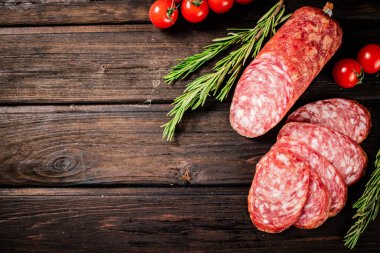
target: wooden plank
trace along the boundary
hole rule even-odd
[[[121,105],[83,106],[38,106],[0,107],[0,138],[2,142],[0,150],[0,184],[4,186],[25,186],[29,185],[50,186],[75,185],[108,185],[112,184],[135,185],[160,185],[181,184],[204,185],[249,185],[252,179],[255,164],[262,155],[267,152],[275,141],[277,132],[283,123],[262,137],[254,139],[247,139],[240,136],[231,129],[228,118],[229,112],[229,104],[218,104],[207,109],[209,110],[190,113],[185,118],[178,132],[175,142],[169,143],[163,140],[161,127],[166,121],[165,115],[169,109],[169,105]],[[380,104],[378,100],[372,101],[362,101],[371,111],[373,118],[373,130],[363,145],[372,162],[378,147],[380,132]]]
[[[69,24],[91,24],[95,23],[148,22],[148,9],[152,1],[148,0],[138,1],[128,0],[106,1],[76,0],[58,0],[48,1],[44,0],[30,1],[11,1],[6,0],[0,2],[0,25],[36,25]]]
[[[6,28],[0,29],[0,84],[2,88],[0,94],[0,104],[31,103],[129,103],[149,101],[153,103],[158,102],[170,102],[183,91],[186,81],[182,81],[171,87],[163,83],[162,77],[166,74],[169,67],[175,63],[175,59],[187,56],[199,51],[214,38],[225,35],[225,29],[220,26],[212,30],[207,29],[198,31],[180,30],[169,32],[162,32],[157,30],[150,25],[137,25],[119,26],[42,27],[28,28]],[[345,57],[354,57],[359,48],[366,43],[372,43],[380,40],[380,34],[377,32],[380,22],[343,22],[345,34],[343,47],[319,75],[302,98],[309,99],[322,96],[342,96],[361,99],[369,99],[380,98],[380,80],[373,75],[368,75],[363,84],[353,89],[342,90],[333,81],[331,74],[332,65],[338,59]],[[209,71],[211,64],[202,70]]]
[[[168,143],[162,139],[162,131],[160,127],[165,121],[165,115],[169,109],[169,105],[145,105],[137,106],[122,105],[116,106],[36,107],[0,107],[0,137],[3,143],[0,154],[0,183],[6,185],[69,185],[92,184],[184,184],[181,178],[188,173],[191,177],[190,182],[195,184],[248,183],[254,170],[246,161],[256,155],[255,162],[269,147],[269,139],[264,143],[247,140],[232,132],[228,122],[228,114],[225,110],[199,113],[184,122],[183,127],[185,133],[177,138],[176,142]]]
[[[46,25],[69,24],[96,24],[105,23],[109,24],[122,23],[143,23],[149,22],[148,13],[152,0],[135,1],[131,0],[98,1],[82,0],[56,0],[52,1],[40,0],[21,0],[17,1],[11,0],[4,0],[0,2],[0,25],[6,26],[13,25]],[[375,1],[367,0],[358,2],[354,0],[337,0],[333,2],[335,6],[334,15],[337,19],[379,19],[380,15],[380,5]],[[272,0],[270,1],[257,1],[253,4],[248,6],[241,6],[237,5],[228,13],[224,15],[219,15],[211,14],[205,23],[227,23],[231,20],[250,21],[255,20],[277,1]],[[324,3],[318,0],[295,0],[286,2],[289,10],[289,12],[306,5],[309,5],[322,8]],[[183,24],[182,19],[179,23]]]
[[[291,228],[280,234],[273,235],[260,232],[252,226],[246,208],[247,187],[235,188],[137,188],[41,189],[1,189],[0,194],[0,244],[3,252],[103,252],[107,251],[118,252],[159,252],[163,251],[176,252],[190,251],[195,252],[252,252],[252,250],[279,252],[346,252],[342,240],[351,223],[352,209],[348,206],[337,216],[330,219],[320,228],[308,231]],[[380,244],[378,239],[380,220],[378,219],[370,224],[357,246],[357,250],[363,252],[379,252]]]

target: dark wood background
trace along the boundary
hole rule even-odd
[[[334,83],[330,74],[333,62],[343,57],[354,57],[359,48],[367,43],[380,43],[380,2],[376,0],[336,0],[334,15],[344,29],[344,44],[297,103],[295,107],[323,98],[342,97],[356,99],[369,108],[373,117],[373,130],[363,145],[369,156],[370,164],[366,177],[358,184],[350,188],[348,202],[341,214],[330,219],[320,228],[309,231],[292,228],[280,234],[274,235],[259,232],[252,225],[246,210],[246,198],[256,163],[274,142],[279,126],[264,136],[253,140],[243,138],[232,130],[228,121],[229,103],[209,103],[204,109],[187,114],[173,143],[163,142],[161,125],[167,121],[166,115],[174,98],[182,92],[187,81],[182,81],[171,87],[163,83],[162,78],[176,59],[198,52],[214,38],[224,36],[227,27],[253,27],[258,18],[276,1],[258,0],[249,7],[235,6],[230,13],[218,16],[213,14],[203,24],[193,25],[180,20],[173,29],[161,31],[150,25],[147,13],[152,1],[115,0],[111,1],[69,0],[0,0],[0,194],[0,252],[140,252],[144,251],[265,252],[346,252],[342,239],[352,222],[352,204],[360,195],[371,172],[375,154],[380,145],[380,81],[375,75],[367,76],[363,84],[350,90],[342,90]],[[355,252],[380,252],[380,218],[375,221],[371,223],[358,244]],[[306,5],[323,7],[324,0],[288,0],[288,12]],[[209,64],[202,71],[211,69]]]

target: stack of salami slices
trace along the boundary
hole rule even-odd
[[[368,136],[371,126],[371,119],[369,111],[356,101],[346,99],[336,98],[319,101],[305,105],[294,112],[288,117],[287,123],[279,132],[276,143],[268,153],[261,158],[256,167],[256,173],[251,186],[248,198],[248,208],[252,222],[260,230],[271,233],[278,233],[292,226],[304,229],[311,229],[316,228],[323,224],[327,218],[334,216],[341,211],[347,200],[347,187],[359,180],[364,174],[367,163],[367,158],[366,154],[359,144]]]

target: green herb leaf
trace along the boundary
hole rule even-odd
[[[358,210],[352,219],[356,219],[355,223],[351,226],[344,238],[345,246],[351,249],[353,249],[357,243],[362,233],[364,232],[370,221],[374,221],[378,215],[380,203],[380,149],[379,149],[376,156],[375,164],[375,169],[365,187],[365,189],[362,195],[352,207]]]
[[[214,43],[205,47],[203,52],[190,56],[184,59],[180,60],[180,63],[176,65],[171,68],[168,75],[164,76],[165,83],[172,84],[176,80],[185,78],[205,64],[216,56],[232,46],[242,41],[250,31],[246,29],[242,29],[242,31],[235,33],[229,33],[227,37],[219,38],[213,40]]]

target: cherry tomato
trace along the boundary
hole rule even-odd
[[[219,14],[224,13],[230,10],[233,6],[234,0],[207,0],[208,4],[211,10]]]
[[[207,16],[209,12],[209,8],[207,2],[204,0],[198,1],[200,0],[183,0],[182,4],[181,5],[181,9],[183,17],[188,21],[192,23],[197,23],[203,21]]]
[[[172,26],[177,21],[178,17],[178,11],[174,4],[171,0],[159,0],[155,2],[154,2],[150,8],[149,13],[149,17],[151,21],[156,27],[161,28],[168,28]]]
[[[235,0],[236,3],[245,5],[248,4],[252,3],[254,0]]]
[[[358,84],[360,84],[363,78],[363,74],[362,69],[360,65],[356,60],[347,58],[341,60],[336,63],[333,69],[333,77],[336,83],[342,87],[345,88],[351,88]]]
[[[360,63],[365,73],[372,74],[373,74],[377,73],[380,69],[380,45],[374,44],[368,44],[359,50],[357,57],[358,62]]]

